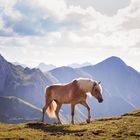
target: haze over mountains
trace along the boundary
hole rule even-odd
[[[51,64],[40,63],[37,67],[38,68],[43,72],[45,72],[53,69],[57,67]]]
[[[58,67],[57,66],[50,64],[41,63],[36,67],[39,68],[42,72],[46,72],[54,69]],[[81,64],[77,63],[73,63],[67,66],[68,67],[74,68],[78,68],[90,65],[92,64],[88,62],[86,62]]]
[[[44,91],[45,87],[54,83],[58,83],[58,82],[62,83],[69,82],[75,78],[84,77],[99,80],[102,82],[103,90],[104,102],[100,105],[94,98],[90,97],[88,99],[89,104],[91,108],[92,113],[96,117],[119,115],[126,112],[130,111],[136,108],[140,107],[140,103],[139,101],[140,97],[140,93],[137,91],[140,91],[140,73],[135,70],[129,66],[126,65],[120,58],[116,57],[111,57],[95,65],[90,65],[79,68],[74,68],[66,66],[55,68],[47,72],[43,73],[40,69],[36,68],[31,69],[26,67],[25,69],[21,66],[16,66],[8,62],[0,55],[0,92],[1,100],[3,100],[2,104],[3,108],[7,103],[4,99],[8,97],[8,102],[15,102],[15,100],[11,100],[8,96],[13,96],[19,101],[21,99],[39,108],[43,107],[44,101]],[[85,108],[79,105],[76,107],[77,111],[76,116],[76,120],[81,120],[86,117],[87,112]],[[70,117],[70,108],[68,105],[64,105],[61,112],[64,122],[68,121]],[[0,120],[1,122],[5,116],[9,114],[5,112],[3,114],[0,109],[0,115],[1,113]],[[12,112],[12,108],[17,108],[17,113],[19,109],[13,103],[9,106]],[[15,114],[15,118],[19,119],[14,110],[12,115],[10,114],[7,118]],[[20,117],[25,118],[24,112]],[[33,118],[32,114],[28,119]],[[39,115],[34,117],[39,119]],[[26,111],[31,107],[29,105]],[[20,103],[24,106],[24,103],[22,102]],[[23,111],[25,110],[23,106]],[[22,109],[21,106],[20,110]],[[41,111],[40,114],[41,116]]]
[[[23,66],[21,67],[26,68],[27,66],[27,65],[19,63],[20,62],[13,62],[14,65],[19,66]]]
[[[40,63],[39,64],[36,68],[39,68],[42,72],[46,72],[54,69],[58,67],[52,64],[47,64],[42,62]],[[80,64],[78,63],[73,63],[68,65],[68,67],[74,68],[78,68],[86,66],[93,65],[91,63],[87,62],[83,63]],[[25,68],[28,67],[27,65],[19,63],[20,62],[13,62],[14,65],[19,66],[20,65]]]

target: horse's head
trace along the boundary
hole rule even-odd
[[[100,84],[102,82],[93,82],[93,85],[91,93],[93,97],[94,96],[99,102],[99,103],[103,102],[102,92],[102,88]]]

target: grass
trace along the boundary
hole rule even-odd
[[[89,124],[82,122],[84,123],[76,123],[75,125],[69,124],[57,125],[59,124],[51,124],[36,122],[32,122],[17,124],[0,124],[0,139],[22,139],[47,140],[83,140],[92,139],[97,140],[95,139],[104,140],[125,140],[123,139],[130,140],[140,140],[140,110],[136,110],[136,111],[128,113],[118,117],[107,118],[99,119],[93,121]]]

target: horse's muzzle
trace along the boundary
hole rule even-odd
[[[103,102],[103,101],[102,97],[101,99],[98,100],[100,104],[101,103]]]

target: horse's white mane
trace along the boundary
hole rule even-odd
[[[101,84],[99,84],[100,90],[101,95],[103,91]]]
[[[86,78],[81,78],[77,79],[77,80],[80,88],[86,92],[91,92],[93,84],[93,80]]]
[[[87,78],[77,78],[79,79],[75,79],[77,80],[79,85],[81,89],[85,90],[85,92],[91,92],[93,85],[94,81],[96,83],[98,83],[97,81]],[[100,91],[101,89],[101,95],[102,93],[102,87],[99,83]]]
[[[91,80],[93,79],[87,78],[82,78],[80,77],[74,80]]]

